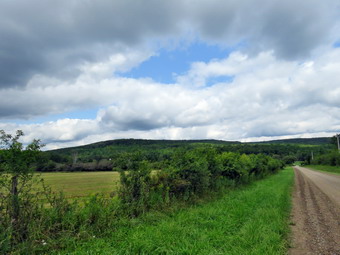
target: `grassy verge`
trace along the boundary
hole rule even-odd
[[[290,203],[291,188],[293,184],[293,172],[291,168],[287,168],[279,173],[247,186],[230,191],[221,198],[214,201],[170,213],[151,212],[142,217],[130,220],[120,221],[110,235],[104,238],[93,238],[87,242],[75,243],[65,251],[56,254],[285,254],[288,242]]]
[[[87,197],[93,194],[99,193],[103,193],[108,195],[113,190],[115,190],[114,186],[118,185],[119,179],[119,172],[109,172],[64,172],[42,173],[41,176],[44,180],[46,185],[50,187],[54,192],[63,191],[66,198],[70,198],[83,197]]]
[[[339,166],[335,166],[319,165],[306,165],[305,167],[316,170],[327,172],[338,174],[340,174],[340,168]]]

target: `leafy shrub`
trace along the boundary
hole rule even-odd
[[[240,154],[231,152],[225,152],[220,155],[220,158],[222,162],[222,168],[221,175],[229,179],[239,181],[241,180],[243,176],[247,174],[247,169],[243,168],[240,158]]]
[[[329,153],[323,154],[316,156],[314,160],[311,161],[311,164],[322,165],[339,166],[340,166],[340,154],[337,150]]]
[[[249,155],[230,152],[223,152],[219,154],[214,148],[198,148],[191,150],[178,150],[173,156],[171,165],[162,170],[158,170],[152,173],[148,162],[143,161],[141,165],[134,170],[126,171],[121,171],[121,181],[120,198],[123,206],[130,216],[136,216],[152,208],[161,207],[170,203],[174,199],[186,200],[203,196],[212,191],[218,191],[229,185],[249,182],[254,178],[261,178],[282,168],[283,162],[262,154],[254,155]]]
[[[146,211],[149,207],[149,199],[151,179],[151,170],[148,165],[146,161],[139,162],[139,167],[135,170],[128,171],[128,172],[124,171],[120,171],[121,176],[120,180],[121,182],[121,186],[119,192],[119,196],[121,200],[122,204],[131,216],[137,216],[142,213]]]
[[[208,170],[208,163],[205,157],[200,157],[198,152],[194,150],[192,151],[187,151],[183,153],[178,154],[174,160],[174,174],[178,177],[177,180],[181,180],[182,186],[187,186],[183,191],[189,195],[197,194],[200,195],[204,194],[207,190],[209,186],[210,177],[210,173]]]

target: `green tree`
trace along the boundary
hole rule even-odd
[[[34,140],[24,148],[23,144],[19,140],[24,134],[22,130],[17,130],[15,135],[7,134],[4,130],[0,130],[0,191],[4,193],[2,196],[7,206],[3,206],[6,214],[10,221],[11,229],[10,233],[11,235],[11,243],[19,242],[25,237],[26,233],[25,224],[23,224],[22,219],[26,216],[20,211],[25,211],[27,204],[27,196],[31,196],[30,191],[32,187],[33,173],[33,168],[34,164],[37,160],[41,146],[42,146],[39,140]]]
[[[335,148],[339,149],[338,148],[338,137],[337,139],[338,134],[337,134],[332,137],[331,138],[330,143],[335,146]]]

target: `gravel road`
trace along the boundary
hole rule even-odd
[[[340,255],[340,175],[320,172],[301,167],[294,167],[295,175],[295,187],[293,197],[292,224],[292,247],[288,253],[292,255],[318,254],[323,255]]]

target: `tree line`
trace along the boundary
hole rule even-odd
[[[117,171],[120,169],[128,169],[132,165],[142,161],[148,161],[151,165],[153,169],[162,169],[168,165],[174,158],[177,152],[185,148],[185,150],[194,150],[198,148],[214,147],[218,153],[227,152],[236,152],[242,154],[263,154],[285,162],[286,164],[290,164],[296,161],[302,161],[310,163],[311,159],[311,150],[316,155],[325,154],[329,149],[327,145],[309,146],[285,144],[271,144],[223,143],[220,141],[209,140],[191,141],[181,141],[142,140],[126,139],[124,140],[116,140],[79,147],[43,152],[37,164],[37,171],[43,172],[64,171]]]
[[[338,147],[337,138],[338,137],[334,136],[330,139],[330,145],[331,145],[330,149],[322,152],[324,153],[319,153],[314,156],[309,162],[306,162],[306,164],[319,165],[338,166],[340,166],[340,151]]]

